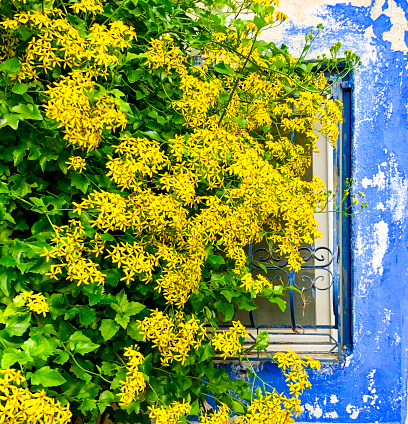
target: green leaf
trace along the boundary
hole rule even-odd
[[[10,367],[16,363],[18,363],[22,365],[26,364],[32,360],[31,356],[27,353],[19,349],[12,348],[8,348],[4,351],[1,363],[2,369],[4,369]]]
[[[11,293],[11,283],[17,279],[17,275],[15,271],[13,270],[9,270],[3,266],[3,267],[0,268],[0,289],[3,293],[5,296],[9,297]]]
[[[100,394],[99,398],[97,403],[100,414],[101,413],[109,406],[113,403],[117,401],[117,397],[110,391],[106,390]]]
[[[90,325],[94,322],[96,318],[96,314],[94,310],[88,307],[85,307],[81,309],[80,310],[79,320],[82,325],[86,327]]]
[[[127,308],[129,303],[127,298],[127,294],[123,288],[120,293],[118,293],[115,297],[115,301],[117,302],[112,302],[110,305],[115,311],[120,312],[125,312]]]
[[[124,311],[126,315],[131,316],[135,315],[142,311],[142,310],[146,308],[146,306],[138,302],[132,302],[134,301],[130,302],[129,303]]]
[[[53,320],[57,319],[60,316],[66,313],[66,310],[69,305],[69,302],[65,295],[61,293],[53,293],[47,301],[47,302],[49,306],[51,316]]]
[[[257,309],[258,307],[252,300],[245,296],[246,297],[242,296],[234,299],[237,304],[239,309],[243,309],[249,311]]]
[[[209,342],[207,343],[202,345],[197,352],[197,353],[199,357],[200,361],[204,361],[212,357],[215,353],[215,351],[211,343]]]
[[[56,160],[60,157],[58,155],[50,151],[49,152],[43,153],[41,155],[39,159],[39,163],[42,171],[44,172],[46,168],[47,162],[51,161],[52,160]]]
[[[234,413],[239,414],[244,414],[245,412],[244,408],[241,402],[233,398],[231,398],[232,406],[232,410],[233,408]]]
[[[5,266],[6,268],[10,267],[14,267],[16,264],[15,260],[10,256],[3,256],[0,260],[0,265]]]
[[[48,365],[37,370],[36,372],[27,374],[27,377],[31,379],[31,384],[36,385],[40,385],[44,387],[50,387],[59,386],[65,383],[66,381],[57,370],[51,369]]]
[[[230,119],[235,122],[239,124],[241,128],[245,129],[247,124],[247,123],[246,119],[241,117],[239,118],[235,117],[231,117]]]
[[[235,314],[235,310],[234,305],[230,303],[231,304],[225,305],[224,304],[225,308],[223,311],[224,315],[224,321],[227,322],[232,320]]]
[[[17,348],[21,347],[21,340],[17,338],[13,337],[10,337],[6,330],[1,330],[0,333],[0,341],[1,345],[7,348]]]
[[[4,61],[0,64],[0,70],[5,73],[8,74],[14,74],[18,72],[20,68],[20,64],[18,59],[15,57],[12,58]]]
[[[118,313],[115,317],[115,321],[121,326],[125,329],[126,329],[128,324],[130,320],[130,318],[128,315],[124,314],[123,315]]]
[[[255,345],[256,350],[261,351],[265,350],[269,345],[269,335],[267,331],[262,331],[257,335]]]
[[[14,85],[11,91],[14,93],[19,94],[24,94],[28,89],[28,85],[23,83],[18,83]]]
[[[234,71],[229,65],[224,63],[225,62],[220,62],[222,63],[219,63],[214,66],[214,70],[217,72],[231,76],[233,76],[235,75]]]
[[[22,161],[25,155],[25,149],[15,149],[12,154],[13,154],[14,164],[16,167]]]
[[[58,348],[58,357],[52,361],[54,362],[54,363],[63,365],[64,364],[68,361],[70,357],[68,353],[66,351],[60,350]]]
[[[138,328],[138,323],[134,321],[130,321],[128,325],[126,330],[128,335],[135,341],[143,341],[144,337],[143,332],[142,330]]]
[[[83,355],[99,348],[99,345],[95,344],[91,341],[91,339],[86,336],[80,331],[76,331],[75,333],[71,335],[68,341],[68,343],[70,350],[74,350],[76,354],[77,353]]]
[[[13,112],[19,114],[20,119],[23,119],[42,120],[43,118],[40,111],[38,106],[29,103],[27,104],[20,104],[16,106],[15,106],[10,110]]]
[[[41,335],[36,335],[25,341],[22,347],[27,354],[34,358],[37,358],[45,360],[55,352],[55,349],[45,337]]]
[[[17,114],[7,114],[0,118],[0,128],[2,128],[8,125],[13,129],[16,130],[18,129],[19,117],[19,115]]]
[[[85,194],[87,191],[89,184],[88,180],[87,180],[78,173],[72,172],[69,174],[71,182],[71,186],[75,187]]]
[[[269,297],[269,301],[272,303],[276,303],[282,312],[284,312],[286,308],[286,302],[282,299],[279,297],[278,297],[272,296],[274,297]]]
[[[22,314],[18,314],[13,316],[9,319],[7,321],[5,329],[11,337],[12,336],[17,336],[19,337],[23,335],[30,325],[31,315],[31,313],[26,313]]]
[[[89,411],[92,411],[97,409],[96,402],[96,400],[92,399],[86,399],[80,404],[79,409],[80,410],[85,414]]]
[[[112,338],[117,332],[120,328],[120,326],[112,320],[110,319],[103,319],[101,324],[100,329],[102,336],[104,339],[106,341]]]
[[[223,257],[219,255],[212,255],[208,256],[208,261],[213,265],[217,267],[223,264],[225,264],[225,261]]]

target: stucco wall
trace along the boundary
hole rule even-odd
[[[369,206],[366,212],[352,218],[353,294],[353,351],[344,364],[328,364],[312,375],[313,388],[304,395],[304,411],[299,420],[307,422],[364,423],[405,423],[407,415],[407,359],[408,275],[408,236],[407,232],[408,172],[408,0],[359,0],[347,1],[325,0],[281,0],[280,10],[288,14],[291,22],[267,33],[265,38],[288,45],[299,53],[306,33],[320,22],[326,27],[311,51],[310,57],[323,53],[335,42],[341,41],[344,48],[351,48],[360,54],[363,64],[354,76],[354,116],[352,145],[353,157],[352,172],[358,183],[358,188],[366,193]],[[265,380],[282,383],[275,365],[258,364],[261,377]],[[235,378],[242,378],[237,364],[228,366]]]

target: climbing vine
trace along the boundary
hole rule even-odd
[[[227,424],[230,414],[238,415],[238,424],[290,423],[301,413],[300,396],[310,385],[306,368],[320,368],[318,361],[289,352],[270,355],[287,378],[288,393],[279,393],[259,378],[248,363],[251,381],[231,380],[214,358],[248,360],[252,352],[265,351],[268,336],[262,332],[251,345],[246,327],[234,318],[238,310],[255,310],[255,297],[264,297],[284,309],[283,287],[261,275],[253,279],[248,267],[246,246],[265,239],[271,249],[287,257],[290,270],[299,271],[302,261],[297,249],[321,236],[314,213],[324,208],[330,195],[317,176],[308,182],[303,178],[320,134],[335,146],[343,106],[329,97],[331,84],[326,75],[344,76],[360,63],[357,55],[349,50],[342,53],[343,66],[339,68],[339,43],[315,62],[306,62],[306,53],[322,27],[307,35],[302,55],[294,59],[286,47],[262,41],[262,31],[286,21],[275,0],[214,1],[176,0],[88,0],[72,1],[0,0],[0,244],[2,251],[0,262],[0,423],[66,423],[78,416],[90,423],[108,417],[122,423],[185,423],[199,419],[201,424]],[[292,133],[302,134],[301,142],[293,143]]]

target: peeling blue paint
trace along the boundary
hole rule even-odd
[[[373,31],[375,35],[379,38],[382,38],[384,33],[385,32],[390,30],[392,26],[390,18],[384,14],[381,14],[373,23]]]
[[[381,6],[382,14],[376,19],[372,18],[373,8],[378,1],[372,0],[370,7],[355,6],[344,0],[319,8],[318,14],[327,28],[321,38],[316,41],[311,56],[319,54],[336,41],[341,41],[344,48],[352,48],[362,55],[363,64],[355,76],[352,174],[358,181],[358,188],[365,192],[369,206],[366,212],[353,218],[351,247],[353,260],[353,351],[343,364],[323,364],[321,371],[311,373],[312,388],[303,395],[304,411],[298,421],[307,422],[358,423],[405,423],[407,418],[408,326],[408,215],[408,48],[403,51],[395,50],[388,38],[394,24],[391,13],[395,13],[395,5],[403,9],[408,20],[408,0],[388,0]],[[259,373],[262,379],[283,390],[284,383],[276,366],[270,363],[260,364]],[[292,23],[284,32],[284,43],[291,46],[296,37],[307,32],[310,27],[308,21],[304,24]],[[236,378],[242,378],[236,365],[227,365],[229,372]],[[408,47],[408,26],[401,26],[403,40]],[[373,36],[367,31],[372,27]]]

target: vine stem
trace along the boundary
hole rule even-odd
[[[63,348],[72,358],[75,363],[80,369],[86,373],[94,375],[99,377],[106,382],[110,384],[113,382],[106,379],[100,374],[93,372],[83,368],[76,360],[74,355],[66,348],[64,342],[57,337],[56,337],[60,342]]]
[[[221,124],[226,113],[229,105],[237,88],[240,78],[237,76],[232,90],[229,97],[228,101],[220,118],[218,124],[219,125]],[[241,74],[243,72],[250,58],[255,47],[255,45],[256,39],[260,31],[259,29],[253,38],[253,42],[249,53],[245,60],[245,61],[241,69]]]

